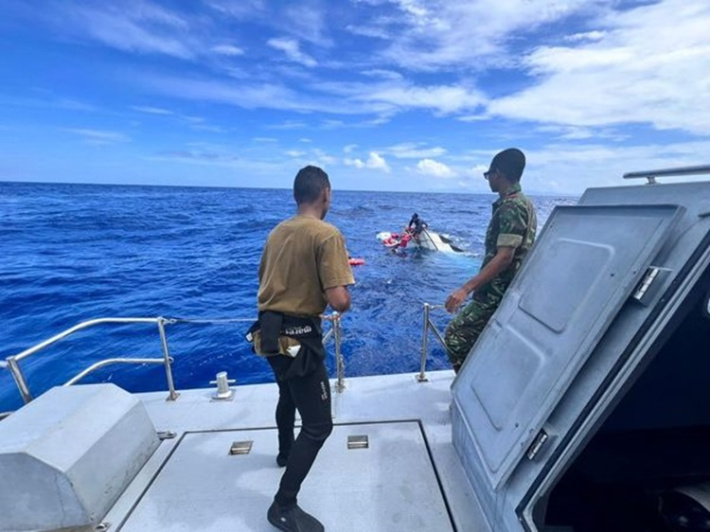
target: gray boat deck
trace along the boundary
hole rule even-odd
[[[342,394],[333,393],[334,432],[325,444],[299,495],[299,504],[318,517],[329,531],[487,531],[478,506],[451,443],[450,387],[454,374],[450,371],[430,372],[428,382],[418,383],[414,374],[351,378]],[[175,531],[272,531],[265,516],[283,470],[276,466],[277,440],[274,418],[277,390],[275,384],[236,386],[232,401],[213,401],[211,389],[183,391],[176,402],[167,402],[165,393],[139,394],[157,430],[177,432],[176,438],[165,440],[105,519],[112,531],[135,532],[149,530]],[[348,436],[368,436],[368,449],[348,449]],[[251,453],[243,455],[228,454],[232,443],[251,441]]]

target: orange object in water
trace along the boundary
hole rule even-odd
[[[365,260],[362,258],[349,258],[349,264],[354,266],[357,265],[363,265],[365,264]]]

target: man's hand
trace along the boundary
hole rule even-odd
[[[445,307],[448,312],[452,313],[459,309],[459,308],[469,293],[474,292],[482,287],[506,269],[512,263],[514,256],[515,248],[506,246],[497,247],[497,252],[493,259],[484,266],[480,272],[457,290],[450,294],[445,303]]]
[[[445,305],[446,310],[450,313],[456,312],[464,301],[468,295],[467,291],[463,286],[457,290],[451,293],[446,300]]]

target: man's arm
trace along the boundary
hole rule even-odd
[[[347,286],[355,283],[349,263],[344,239],[337,229],[333,228],[334,233],[322,243],[320,252],[319,275],[327,302],[337,312],[345,312],[350,308],[351,300]]]
[[[351,300],[349,292],[346,286],[336,286],[325,290],[325,295],[329,305],[336,311],[341,313],[345,312],[350,308]]]
[[[515,247],[503,246],[497,248],[496,254],[486,266],[475,276],[458,289],[450,294],[445,303],[445,307],[448,312],[454,312],[458,309],[469,294],[485,285],[509,267],[513,260],[515,252]]]

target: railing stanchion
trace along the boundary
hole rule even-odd
[[[163,354],[166,373],[167,383],[169,390],[169,395],[167,400],[174,401],[178,398],[179,394],[176,392],[174,384],[171,366],[171,360],[164,326],[167,320],[161,317],[158,320],[158,325]]]
[[[422,345],[421,349],[420,372],[416,379],[420,382],[425,382],[428,380],[425,373],[426,369],[427,347],[428,332],[430,320],[429,321],[430,307],[429,303],[424,303],[423,324]]]
[[[333,325],[336,357],[336,368],[337,378],[336,389],[337,393],[341,393],[345,390],[344,377],[344,363],[341,351],[341,330],[340,315],[336,314],[333,321]]]
[[[6,359],[11,373],[15,381],[19,391],[25,404],[31,402],[33,398],[22,372],[18,364],[15,356],[12,356]]]
[[[447,351],[448,351],[445,341],[441,334],[431,321],[429,321],[429,325],[431,330],[446,352]]]

